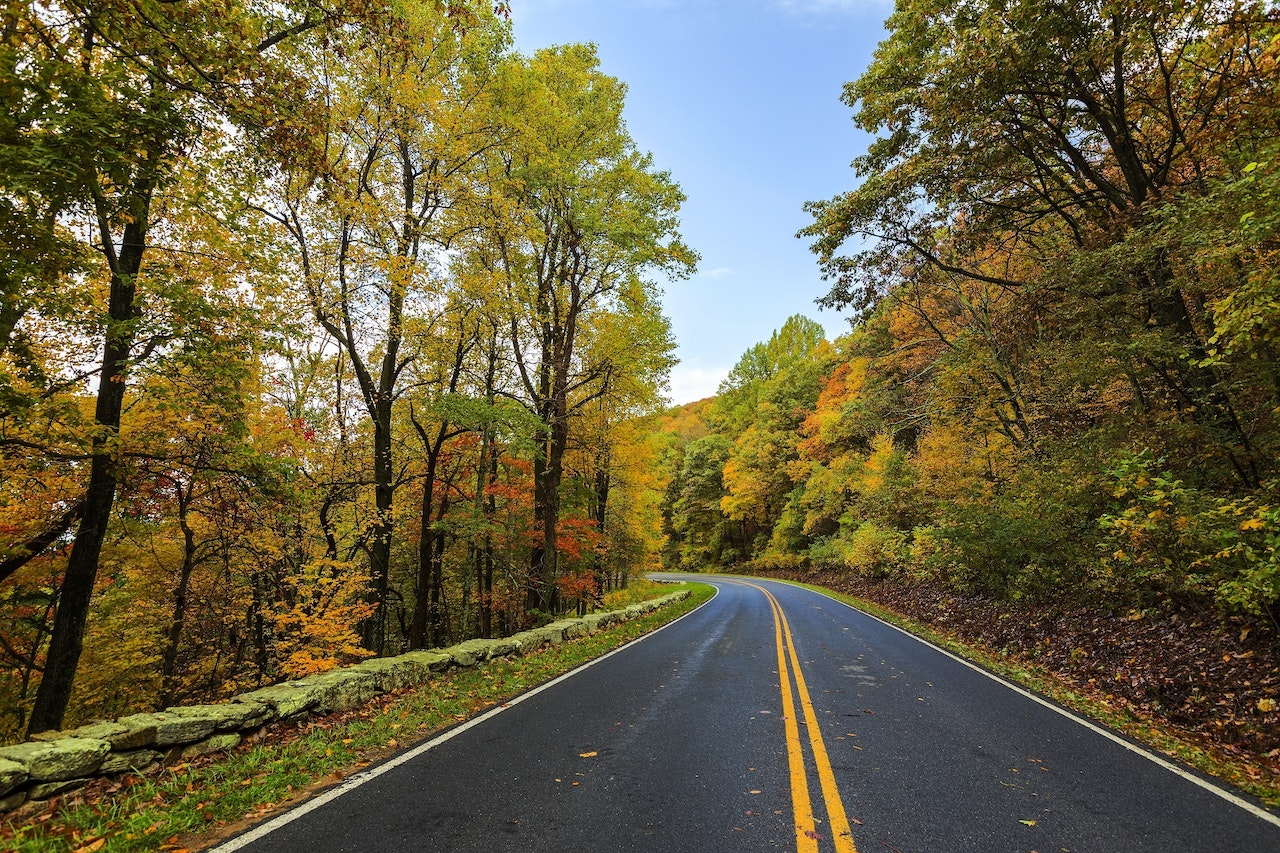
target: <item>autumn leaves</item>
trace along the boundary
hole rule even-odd
[[[602,72],[593,47],[575,44],[522,57],[513,50],[509,20],[490,3],[299,4],[142,2],[139,9],[57,2],[13,7],[0,46],[0,219],[14,227],[0,241],[0,666],[0,739],[93,717],[208,698],[378,654],[512,632],[596,602],[655,550],[656,502],[647,497],[649,453],[631,421],[658,405],[673,346],[655,282],[688,273],[697,258],[679,237],[680,187],[633,143],[622,120],[624,84]]]

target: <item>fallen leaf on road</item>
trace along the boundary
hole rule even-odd
[[[1019,824],[1020,823],[1029,827],[1032,827],[1036,825],[1036,820],[1019,820]]]
[[[598,751],[589,751],[580,753],[580,758],[589,758],[598,756]]]
[[[864,825],[863,822],[855,817],[850,818],[851,822],[855,825],[861,826]]]
[[[814,840],[819,840],[823,837],[815,831],[811,830],[806,830],[803,834],[807,837]]]
[[[753,795],[758,795],[762,793],[762,791],[760,790],[750,790],[749,793]]]

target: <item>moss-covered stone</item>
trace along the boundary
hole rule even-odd
[[[13,810],[24,804],[27,800],[27,792],[24,790],[20,790],[0,798],[0,813],[8,812]]]
[[[65,780],[89,775],[96,771],[110,750],[110,746],[106,741],[83,738],[69,737],[50,742],[29,742],[0,748],[0,758],[22,765],[31,780],[38,782]]]
[[[26,792],[29,800],[35,801],[46,800],[64,793],[83,787],[90,779],[84,778],[37,783],[28,788]]]
[[[241,736],[233,732],[226,732],[213,735],[199,742],[183,747],[177,748],[179,757],[183,760],[190,760],[197,757],[215,752],[228,750],[237,746],[241,741]]]
[[[231,731],[254,727],[263,724],[271,715],[271,707],[264,704],[252,702],[230,702],[217,704],[166,708],[164,714],[195,719],[212,720],[214,724],[214,731]]]
[[[406,653],[396,658],[400,660],[407,660],[426,666],[430,672],[440,672],[448,669],[454,664],[451,656],[439,650],[420,650]]]
[[[542,647],[546,642],[545,638],[540,635],[535,631],[523,631],[511,636],[506,639],[515,644],[518,654],[527,655]]]
[[[268,686],[234,697],[233,703],[266,705],[275,711],[277,718],[289,718],[318,707],[321,697],[321,691],[313,686],[303,685],[299,682],[286,682],[281,684]]]
[[[606,629],[614,625],[620,624],[622,620],[616,612],[609,611],[591,614],[583,618],[584,623],[594,632]]]
[[[137,719],[128,717],[114,721],[100,721],[83,726],[71,732],[72,736],[104,740],[110,743],[113,751],[121,751],[135,749],[154,743],[158,729],[158,724],[147,715],[140,715]]]
[[[29,740],[39,742],[51,742],[64,739],[72,736],[70,730],[65,731],[61,730],[50,730],[31,735]]]
[[[554,622],[547,626],[544,630],[558,630],[563,640],[568,640],[588,635],[588,629],[584,622],[579,619],[566,619]]]
[[[491,645],[487,659],[491,660],[509,655],[518,653],[519,649],[518,645],[510,638],[502,638],[489,641]]]
[[[475,653],[470,650],[451,647],[444,650],[450,655],[454,665],[461,668],[468,668],[474,666],[477,660]]]
[[[564,641],[563,629],[550,625],[539,628],[533,629],[532,633],[536,635],[540,641],[540,645],[561,645]]]
[[[154,724],[156,733],[152,744],[159,747],[165,747],[202,740],[214,731],[218,720],[215,716],[194,711],[187,713],[174,710],[151,714],[138,714],[123,718],[119,722],[132,725]]]
[[[161,759],[162,753],[149,749],[139,749],[122,752],[112,752],[104,760],[98,770],[98,774],[108,774],[132,772],[140,772],[149,768]]]
[[[332,671],[308,677],[291,683],[297,688],[317,691],[317,708],[327,711],[340,711],[358,707],[380,693],[376,678],[369,672],[347,668]]]
[[[451,656],[456,666],[463,667],[470,667],[488,659],[494,646],[494,641],[485,639],[472,639],[456,645],[441,650]]]
[[[27,780],[29,774],[25,766],[15,761],[0,758],[0,796],[6,795]]]
[[[425,664],[412,660],[405,660],[400,657],[392,657],[367,660],[348,668],[357,671],[366,672],[372,675],[383,692],[389,692],[398,690],[424,682],[429,678],[430,670]]]

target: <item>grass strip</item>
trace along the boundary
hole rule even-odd
[[[1086,694],[1065,681],[1055,673],[1025,660],[1004,655],[985,646],[973,644],[872,601],[841,593],[818,585],[795,581],[781,581],[822,593],[922,638],[1016,684],[1039,694],[1070,710],[1101,724],[1177,761],[1226,782],[1272,808],[1280,808],[1280,780],[1264,768],[1193,739],[1187,734],[1124,705],[1113,704],[1101,696]]]
[[[0,823],[0,846],[22,853],[57,851],[180,851],[212,843],[223,827],[245,820],[263,819],[284,804],[293,804],[359,770],[526,691],[684,615],[711,598],[715,589],[704,584],[688,584],[690,597],[644,617],[522,657],[492,661],[478,668],[449,671],[422,686],[383,696],[354,711],[313,719],[258,743],[247,743],[227,754],[169,767],[156,774],[93,782],[80,803],[64,805],[21,823]],[[672,591],[671,585],[656,585],[652,597]]]

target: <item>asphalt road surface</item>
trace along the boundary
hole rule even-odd
[[[811,591],[771,581],[699,576],[720,590],[711,602],[653,635],[343,783],[339,788],[220,846],[219,851],[558,851],[830,851],[872,853],[1059,853],[1211,851],[1217,853],[1280,851],[1280,819],[1237,794],[1171,764],[862,613]]]

